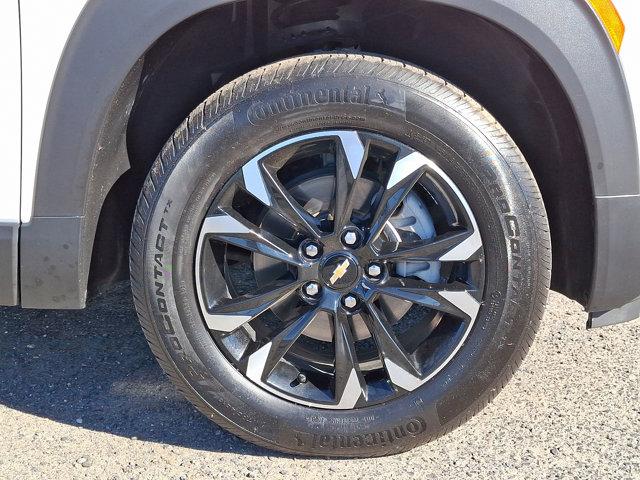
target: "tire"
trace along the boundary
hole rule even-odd
[[[550,280],[550,243],[547,219],[540,192],[524,157],[504,129],[481,106],[458,89],[429,72],[386,58],[348,53],[302,56],[259,68],[226,85],[197,107],[169,139],[152,167],[141,192],[133,224],[130,253],[131,282],[137,313],[153,353],[176,386],[202,413],[233,434],[258,445],[290,454],[372,458],[405,451],[434,439],[461,425],[486,405],[508,381],[527,353],[544,311]],[[274,306],[248,324],[235,321],[257,313],[241,301],[261,295],[250,279],[245,297],[236,296],[233,268],[249,268],[254,277],[263,276],[264,244],[256,249],[254,226],[240,235],[237,218],[229,228],[228,205],[242,204],[247,218],[269,203],[303,220],[332,229],[370,215],[370,225],[354,232],[354,246],[341,230],[320,246],[317,268],[307,239],[277,239],[303,267],[286,277],[306,284],[280,297],[300,309],[303,304],[322,312],[311,321],[326,322],[315,337],[306,329],[274,365],[261,362],[257,376],[250,374],[253,354],[269,341],[266,352],[273,352],[280,338],[258,339],[268,322],[293,313]],[[333,215],[321,206],[320,220],[309,220],[312,208],[289,202],[271,191],[265,202],[265,173],[256,194],[253,166],[268,148],[289,148],[287,142],[306,142],[316,134],[319,139],[295,146],[283,167],[292,178],[310,176],[312,183],[321,180],[302,168],[325,157],[341,180],[334,180]],[[398,205],[419,202],[413,216],[367,210],[367,200],[340,220],[344,202],[335,198],[350,181],[384,186],[381,195],[390,192],[403,152],[411,152],[410,170],[425,164],[426,174],[411,170],[418,179]],[[419,255],[407,263],[407,248],[465,233],[465,246],[477,231],[482,246],[470,253]],[[375,313],[397,314],[385,301],[407,306],[420,327],[405,327],[425,338],[413,351],[403,339],[395,347],[383,342],[403,338],[406,312],[394,323],[376,323]],[[355,156],[346,136],[368,146],[361,171],[338,170]],[[366,251],[386,252],[379,263],[384,273],[360,263],[365,241],[382,245]],[[410,236],[414,243],[395,242],[402,255],[386,263],[396,252],[388,249],[393,235]],[[418,216],[422,226],[410,232],[392,222]],[[436,269],[439,276],[433,296],[425,286],[427,271]],[[396,358],[408,360],[418,373],[397,370]],[[226,225],[207,230],[209,216]],[[301,373],[290,382],[279,377],[292,370]],[[411,277],[407,269],[416,262],[422,270]],[[312,275],[322,277],[317,286],[307,288]],[[379,356],[365,366],[363,359],[373,351]],[[345,300],[349,288],[354,289],[355,302]],[[379,218],[383,234],[373,236]],[[265,229],[269,210],[259,220]],[[365,297],[372,287],[379,296]],[[400,183],[410,181],[403,170]],[[301,372],[313,368],[309,378]]]

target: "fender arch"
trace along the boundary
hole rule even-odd
[[[30,223],[22,227],[20,241],[20,269],[21,303],[26,308],[82,308],[85,304],[91,253],[100,209],[109,189],[129,166],[125,137],[127,119],[136,96],[144,53],[165,33],[185,20],[208,9],[232,3],[228,0],[193,0],[186,2],[175,0],[89,0],[70,37],[60,62],[53,86],[43,127],[36,182],[33,215]],[[636,295],[634,285],[612,291],[616,271],[624,261],[612,259],[609,253],[617,248],[628,250],[623,239],[611,234],[621,221],[620,208],[631,208],[627,201],[623,207],[612,207],[624,198],[638,198],[640,186],[633,116],[620,63],[601,24],[584,0],[563,0],[563,15],[549,15],[547,2],[539,0],[528,2],[513,0],[437,0],[430,2],[463,10],[484,18],[511,32],[531,47],[545,62],[564,88],[578,121],[588,159],[596,208],[597,252],[594,262],[593,289],[587,307],[594,310],[604,310],[621,305]]]

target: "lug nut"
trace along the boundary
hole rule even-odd
[[[343,306],[349,309],[352,309],[356,307],[358,302],[357,301],[356,297],[352,295],[346,295],[343,299]]]
[[[320,287],[318,283],[314,282],[310,282],[305,286],[304,290],[307,295],[311,297],[315,297],[319,293],[320,289]]]
[[[382,272],[382,269],[380,265],[376,264],[372,264],[368,266],[367,270],[367,274],[371,277],[372,277],[376,278],[380,276]]]
[[[305,246],[304,251],[305,255],[310,258],[315,258],[317,257],[319,253],[319,249],[317,245],[311,243]]]
[[[343,239],[344,243],[351,246],[355,245],[357,242],[358,238],[355,232],[351,231],[349,231],[344,234]]]

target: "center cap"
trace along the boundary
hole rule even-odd
[[[330,288],[338,290],[350,288],[358,279],[358,267],[354,260],[345,255],[337,255],[328,259],[323,265],[321,269],[321,276],[324,283]]]

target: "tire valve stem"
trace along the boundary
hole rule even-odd
[[[299,384],[303,384],[307,383],[307,378],[305,374],[303,373],[299,373],[296,379],[297,383]]]

